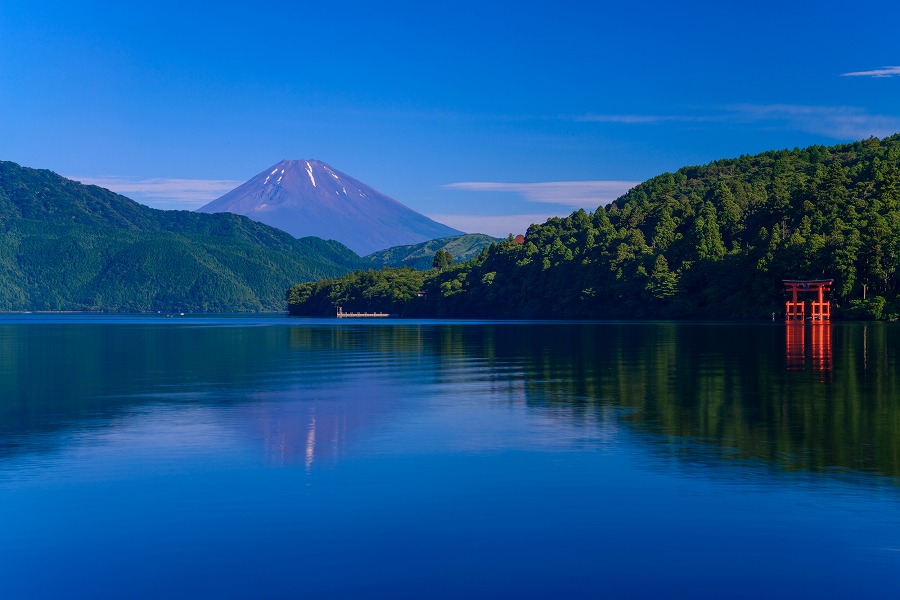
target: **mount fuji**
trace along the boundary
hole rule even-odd
[[[430,219],[321,161],[311,160],[282,160],[221,197],[197,210],[206,213],[229,212],[239,214],[283,230],[297,237],[314,236],[338,241],[361,255],[395,246],[414,244],[438,238],[460,235],[459,231]]]

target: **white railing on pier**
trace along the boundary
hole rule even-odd
[[[388,313],[364,312],[344,312],[340,306],[337,307],[336,318],[386,318],[392,316]]]

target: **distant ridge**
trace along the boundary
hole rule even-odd
[[[464,235],[432,240],[418,244],[394,247],[372,253],[364,258],[371,260],[379,267],[393,267],[397,268],[405,266],[420,270],[427,270],[432,268],[434,256],[438,250],[444,250],[450,253],[455,262],[463,262],[472,258],[492,243],[503,240],[483,234],[466,234]]]
[[[459,235],[463,233],[428,218],[321,161],[313,160],[282,160],[221,197],[200,208],[198,212],[210,213],[229,212],[242,215],[283,230],[297,237],[311,236],[338,241],[361,255],[396,246],[415,244],[433,239]]]

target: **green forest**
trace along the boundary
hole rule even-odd
[[[582,210],[529,227],[522,245],[510,239],[485,247],[476,257],[440,270],[416,271],[409,268],[356,271],[342,277],[294,285],[286,294],[292,315],[331,315],[337,305],[348,311],[381,311],[413,317],[598,319],[611,318],[720,318],[758,319],[784,315],[783,279],[834,279],[833,304],[836,318],[895,319],[900,311],[897,269],[900,262],[900,134],[883,139],[872,138],[849,144],[774,151],[725,159],[660,175],[640,184],[609,205],[592,212]]]
[[[418,244],[393,247],[367,255],[365,258],[372,261],[374,267],[400,267],[407,266],[421,270],[426,270],[432,268],[434,256],[440,251],[448,252],[455,261],[465,261],[475,257],[482,249],[492,243],[501,240],[482,234],[466,234],[464,235],[437,239]]]
[[[219,312],[224,311],[284,311],[284,290],[294,282],[339,275],[370,263],[337,242],[311,238],[296,239],[286,233],[241,216],[226,213],[212,214],[151,209],[100,187],[83,185],[49,171],[25,168],[11,162],[0,162],[0,310],[163,311]]]

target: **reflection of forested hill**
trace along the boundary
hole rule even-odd
[[[138,415],[157,406],[209,408],[208,418],[252,442],[274,463],[302,464],[340,459],[349,444],[365,438],[425,398],[509,403],[510,408],[579,427],[586,441],[626,427],[672,458],[714,470],[740,460],[786,471],[827,472],[833,469],[900,477],[900,359],[892,353],[900,344],[900,325],[851,323],[817,326],[831,329],[828,346],[818,345],[810,327],[799,355],[783,324],[596,323],[484,324],[471,323],[321,324],[301,322],[294,326],[155,325],[147,318],[133,324],[38,324],[0,326],[0,461],[24,453],[54,451],[69,431],[115,427],[121,416]]]
[[[623,324],[549,325],[540,329],[509,327],[510,335],[497,335],[489,352],[502,361],[504,356],[521,357],[527,378],[525,389],[529,406],[583,421],[609,419],[612,407],[619,421],[647,434],[649,440],[660,442],[665,451],[689,461],[704,460],[714,466],[739,458],[789,471],[822,471],[844,469],[900,477],[900,360],[890,349],[900,347],[900,328],[891,324],[832,324],[831,372],[823,372],[812,347],[799,365],[787,354],[785,325],[757,325],[657,323]]]
[[[49,451],[59,432],[83,427],[105,428],[122,416],[159,404],[180,407],[240,408],[244,424],[235,427],[246,435],[260,438],[274,461],[301,461],[314,454],[332,456],[339,454],[339,446],[394,406],[379,394],[387,393],[371,383],[392,376],[390,353],[377,360],[379,348],[393,345],[394,335],[363,336],[351,329],[328,326],[298,329],[279,326],[232,326],[212,325],[204,319],[185,321],[146,317],[108,323],[84,322],[56,323],[54,319],[21,317],[19,324],[0,324],[0,458],[25,451]],[[371,346],[376,358],[356,363],[347,356]]]
[[[408,276],[389,269],[378,275],[298,285],[290,293],[290,310],[296,314],[332,314],[334,306],[343,305],[346,310],[364,310],[377,303],[380,310],[412,316],[511,318],[764,317],[783,312],[782,279],[835,278],[835,302],[839,315],[880,318],[900,313],[898,267],[900,263],[900,134],[883,140],[873,138],[852,144],[769,152],[685,168],[650,179],[595,213],[581,211],[528,228],[524,245],[510,241],[494,244],[473,260],[424,277],[420,283],[424,296],[406,294]]]
[[[85,421],[96,420],[99,426],[136,408],[162,400],[189,405],[210,401],[207,390],[239,390],[245,372],[261,369],[289,345],[282,331],[263,327],[238,330],[177,325],[163,317],[136,319],[134,323],[49,323],[23,317],[21,323],[0,323],[0,428],[0,455],[11,453],[19,446],[45,442],[51,437],[42,434],[83,425]],[[213,402],[219,404],[240,400],[239,394],[218,393]],[[154,321],[171,324],[159,326]]]

